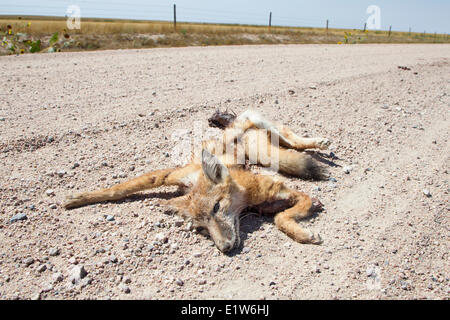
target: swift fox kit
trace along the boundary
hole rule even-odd
[[[100,202],[118,200],[140,191],[165,185],[181,186],[187,192],[182,196],[167,201],[168,205],[182,217],[193,222],[194,226],[206,228],[219,251],[227,252],[239,245],[239,215],[246,208],[256,208],[260,213],[275,214],[275,225],[293,239],[301,243],[321,244],[322,240],[318,234],[301,227],[296,220],[305,218],[321,207],[320,202],[315,202],[306,194],[289,188],[269,175],[255,174],[245,169],[244,163],[238,161],[240,152],[246,161],[252,160],[256,164],[268,167],[267,156],[278,155],[277,170],[282,173],[308,179],[321,179],[322,169],[310,156],[299,151],[313,148],[326,149],[330,142],[325,138],[301,138],[285,126],[274,124],[252,110],[248,110],[237,117],[228,118],[220,124],[225,128],[222,141],[212,140],[203,142],[201,157],[192,159],[191,163],[183,167],[156,170],[106,189],[70,195],[64,205],[67,209]]]

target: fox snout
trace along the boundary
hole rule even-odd
[[[234,242],[230,240],[224,240],[226,241],[221,241],[215,242],[216,245],[218,249],[222,252],[228,252],[232,250],[235,246],[236,242]]]

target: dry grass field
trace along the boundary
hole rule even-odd
[[[248,25],[227,25],[192,23],[178,23],[175,30],[172,22],[156,21],[122,20],[85,18],[81,22],[81,30],[67,30],[65,17],[15,16],[0,16],[0,33],[3,39],[0,54],[11,54],[44,51],[75,51],[109,49],[200,46],[254,44],[298,44],[307,43],[312,44],[325,43],[334,44],[339,43],[346,44],[369,43],[446,43],[450,42],[447,35],[400,32],[374,31],[366,31],[354,29],[331,29],[327,30],[323,28],[275,27]]]

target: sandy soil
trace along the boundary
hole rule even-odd
[[[290,45],[134,50],[30,55],[0,57],[0,288],[0,299],[185,299],[189,298],[262,299],[449,299],[449,143],[450,45]],[[221,254],[206,236],[187,230],[177,217],[165,215],[159,200],[173,194],[173,189],[154,190],[118,203],[107,203],[66,211],[61,206],[65,196],[73,192],[109,186],[147,171],[172,166],[171,155],[177,143],[171,134],[180,127],[192,130],[197,119],[204,123],[217,107],[229,107],[238,113],[252,106],[268,117],[285,123],[302,135],[327,137],[334,142],[325,155],[335,154],[328,168],[333,181],[312,182],[286,178],[287,184],[320,198],[326,209],[316,217],[300,223],[320,233],[325,242],[319,246],[297,244],[276,229],[272,218],[250,213],[241,219],[242,246],[228,255]],[[22,212],[28,219],[11,222],[11,218]],[[412,70],[402,70],[397,66],[407,66]],[[350,174],[342,169],[351,166]]]

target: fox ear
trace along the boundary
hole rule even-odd
[[[223,165],[219,159],[206,150],[204,148],[202,151],[202,167],[203,171],[208,178],[213,182],[217,184],[223,182],[229,176],[229,172],[227,168]]]

